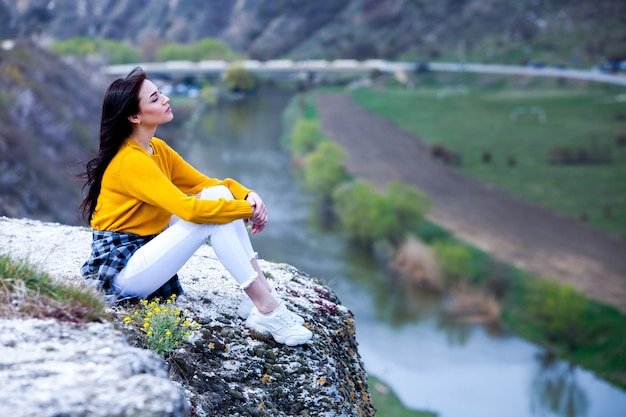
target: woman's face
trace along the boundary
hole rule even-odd
[[[149,127],[155,126],[170,122],[173,118],[173,114],[169,105],[170,100],[168,96],[161,94],[156,85],[147,79],[143,81],[139,94],[139,107],[140,111],[136,116],[140,122],[140,124]]]

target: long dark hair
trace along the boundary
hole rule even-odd
[[[140,68],[136,67],[124,78],[120,78],[112,82],[106,91],[103,102],[99,141],[100,139],[99,152],[85,164],[86,171],[78,176],[84,181],[83,192],[87,189],[87,193],[79,207],[79,211],[83,219],[89,223],[96,208],[97,201],[101,188],[102,180],[105,170],[117,152],[124,141],[132,133],[132,125],[127,118],[139,113],[139,94],[143,81],[147,79],[146,73]]]

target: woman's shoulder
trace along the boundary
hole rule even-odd
[[[153,137],[151,143],[154,146],[158,146],[158,147],[171,149],[171,148],[164,140],[157,137]]]
[[[157,137],[153,137],[151,143],[154,150],[157,155],[162,158],[167,156],[175,158],[180,157],[177,151],[173,148],[165,141]]]
[[[176,151],[164,140],[157,137],[153,137],[151,143],[152,146],[156,152],[157,153],[163,154],[168,153],[176,153]]]

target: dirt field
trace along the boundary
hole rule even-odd
[[[366,181],[383,190],[391,179],[397,179],[421,189],[430,195],[434,207],[429,217],[434,222],[444,227],[469,243],[490,253],[495,257],[538,275],[552,277],[563,283],[570,283],[588,296],[615,307],[626,314],[626,240],[620,239],[578,221],[560,215],[477,181],[456,169],[443,165],[431,156],[427,147],[420,139],[394,125],[390,122],[355,105],[347,94],[326,93],[317,95],[317,104],[323,131],[348,152],[347,169],[352,176]]]

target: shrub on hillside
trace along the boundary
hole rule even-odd
[[[400,244],[404,239],[408,231],[417,227],[423,219],[430,206],[430,202],[426,195],[419,190],[396,181],[391,182],[384,195],[377,192],[369,185],[361,181],[356,181],[336,188],[332,193],[333,207],[341,226],[353,241],[366,246],[370,246],[378,241],[387,241],[395,245]]]
[[[532,283],[525,298],[525,308],[531,318],[540,328],[550,342],[564,344],[568,349],[572,350],[579,346],[583,320],[587,307],[587,303],[585,297],[568,284],[560,285],[547,279],[538,279]]]
[[[472,272],[472,256],[468,248],[458,244],[442,242],[438,242],[433,246],[437,255],[438,266],[444,276],[445,283],[449,286],[464,281],[468,281]]]
[[[325,201],[330,200],[333,189],[346,179],[347,175],[343,167],[346,156],[345,151],[332,141],[326,140],[319,144],[315,150],[308,157],[305,164],[304,177],[304,181],[306,188],[316,194],[320,200]]]
[[[192,43],[185,44],[175,43],[167,43],[159,47],[155,54],[158,61],[181,60],[199,61],[206,60],[230,60],[238,58],[238,54],[234,51],[226,44],[219,40],[211,38],[204,38]]]
[[[141,52],[138,48],[125,41],[119,41],[106,39],[86,37],[75,37],[62,41],[55,41],[51,49],[55,52],[62,55],[84,57],[100,57],[106,64],[116,64],[133,63],[141,61]]]
[[[377,241],[387,238],[391,230],[396,230],[398,221],[393,210],[391,203],[375,191],[366,183],[361,181],[349,182],[334,189],[332,195],[334,211],[342,228],[354,243],[365,246],[371,246]]]
[[[397,220],[395,224],[396,228],[389,231],[389,237],[396,243],[400,243],[408,232],[417,228],[422,222],[432,205],[428,196],[422,191],[411,186],[405,184],[398,180],[392,180],[389,184],[386,191],[385,196],[390,204]]]
[[[319,126],[319,122],[315,120],[300,118],[296,120],[291,132],[291,140],[290,145],[292,153],[296,156],[302,156],[314,150],[317,145],[323,138],[323,134]]]

